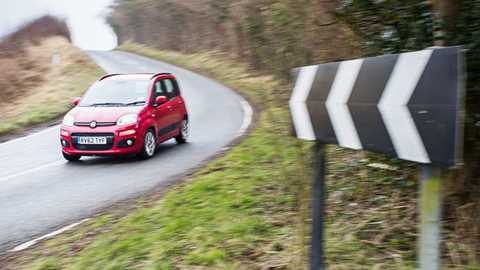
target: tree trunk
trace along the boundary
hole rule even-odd
[[[461,3],[462,5],[462,0],[431,0],[431,2],[434,12],[436,18],[438,22],[440,22],[441,26],[439,31],[442,31],[442,34],[439,35],[444,37],[444,33],[451,33],[455,31],[456,22],[460,9]],[[444,42],[442,39],[441,44],[435,44],[442,46]]]

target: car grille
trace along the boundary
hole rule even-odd
[[[99,127],[112,126],[116,125],[116,122],[96,122],[96,127]],[[88,126],[86,127],[90,126],[90,123],[92,122],[75,122],[74,125],[77,126]]]
[[[91,151],[108,150],[112,149],[114,142],[114,134],[112,133],[72,133],[71,136],[72,140],[72,144],[75,149],[85,151]],[[107,141],[107,144],[101,145],[90,145],[78,144],[78,137],[82,137],[80,136],[95,137],[106,137]]]

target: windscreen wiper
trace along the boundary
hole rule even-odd
[[[123,103],[116,103],[110,102],[106,102],[104,103],[95,103],[88,105],[91,106],[125,106],[125,104]]]
[[[146,101],[136,101],[132,102],[124,104],[125,106],[129,106],[142,105],[146,103]]]

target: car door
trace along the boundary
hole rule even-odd
[[[171,78],[163,79],[163,83],[165,91],[169,100],[168,103],[168,107],[170,115],[170,122],[174,125],[173,130],[179,127],[179,125],[183,119],[183,115],[182,111],[183,101],[179,96],[179,91],[178,86],[175,80]]]
[[[168,129],[171,124],[170,115],[170,111],[168,107],[168,101],[162,104],[154,104],[155,108],[154,109],[154,116],[157,127],[157,136],[160,138],[164,136],[168,133]],[[157,96],[167,96],[165,89],[161,80],[157,80],[154,84],[153,96],[152,97],[154,103]]]

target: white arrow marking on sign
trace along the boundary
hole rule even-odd
[[[399,55],[397,62],[388,81],[384,92],[380,100],[378,107],[380,111],[384,122],[396,151],[399,158],[424,163],[430,163],[430,159],[409,111],[407,105],[424,71],[433,51],[431,50],[425,50],[423,51],[403,54]]]
[[[306,100],[308,97],[318,69],[318,66],[309,66],[300,68],[291,99],[290,100],[290,108],[296,133],[298,138],[306,140],[315,140],[315,136],[312,124],[308,110],[306,106]]]
[[[363,62],[363,59],[341,62],[336,75],[326,102],[327,110],[335,133],[340,146],[355,149],[362,149],[362,147],[357,131],[355,127],[349,110],[347,104],[354,86],[356,80]]]

